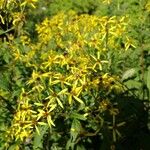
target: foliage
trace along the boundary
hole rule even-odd
[[[149,2],[145,1],[144,3],[133,0],[129,2],[104,0],[106,1],[95,1],[91,0],[87,1],[61,1],[57,0],[44,2],[44,7],[48,5],[49,10],[44,10],[47,12],[43,15],[32,8],[36,8],[35,1],[38,5],[37,8],[42,8],[42,3],[35,0],[26,0],[18,2],[14,0],[10,1],[1,0],[0,6],[1,10],[5,14],[0,15],[1,23],[1,40],[0,63],[1,73],[0,90],[1,110],[0,125],[1,129],[0,142],[1,149],[61,149],[106,149],[128,149],[131,145],[131,149],[148,149],[149,146],[146,141],[150,139],[149,132],[147,126],[148,122],[149,92],[150,94],[149,79],[150,70],[149,67],[149,46],[148,44],[149,34],[146,33],[149,26]],[[39,13],[40,16],[36,22],[41,22],[35,25],[34,20],[36,17],[30,18],[34,13]],[[36,34],[31,37],[32,32],[27,33],[30,26],[34,31],[33,24],[36,28]],[[123,9],[126,5],[133,4],[127,10]],[[138,22],[137,19],[141,17],[142,23]],[[131,10],[135,11],[134,15],[131,14]],[[3,27],[8,24],[7,29]],[[143,12],[141,15],[137,11]],[[129,145],[133,142],[136,144]],[[42,17],[44,19],[41,23]]]

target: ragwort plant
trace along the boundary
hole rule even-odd
[[[22,88],[22,91],[20,95],[17,99],[17,108],[14,114],[11,126],[7,132],[6,137],[6,147],[9,147],[14,141],[17,148],[21,147],[21,143],[30,143],[36,132],[40,136],[40,131],[43,126],[50,128],[50,132],[46,130],[44,134],[48,136],[47,143],[54,138],[55,134],[61,142],[56,145],[53,143],[48,147],[55,148],[75,149],[76,144],[79,148],[80,143],[84,143],[81,137],[85,138],[85,143],[88,143],[88,137],[103,134],[103,130],[112,133],[110,145],[114,146],[115,142],[122,136],[118,128],[123,126],[127,123],[123,119],[116,124],[116,120],[117,116],[120,112],[119,108],[114,106],[111,95],[119,94],[123,92],[123,86],[120,82],[119,77],[111,74],[109,72],[111,66],[110,57],[107,52],[110,50],[116,51],[119,53],[125,52],[129,46],[135,46],[128,42],[127,32],[126,34],[127,21],[127,17],[118,17],[114,16],[110,17],[99,17],[85,14],[79,15],[72,11],[67,14],[62,12],[50,19],[46,18],[42,23],[36,26],[36,28],[38,35],[38,40],[36,44],[30,42],[30,39],[26,36],[20,36],[20,42],[24,50],[15,47],[18,45],[12,40],[10,43],[14,60],[16,64],[22,64],[30,74]],[[104,116],[105,112],[113,121],[112,126]],[[124,42],[125,48],[121,48],[120,39]],[[61,128],[65,128],[65,131],[61,131]],[[66,139],[62,141],[62,136]]]
[[[21,92],[20,87],[22,87],[24,83],[25,77],[23,80],[24,73],[19,71],[19,68],[22,68],[21,64],[16,64],[13,60],[13,56],[12,54],[15,49],[16,52],[19,47],[20,49],[19,44],[18,42],[17,46],[12,44],[11,41],[12,41],[17,37],[19,37],[24,31],[22,30],[25,22],[25,11],[27,7],[29,8],[33,8],[35,3],[33,2],[35,1],[27,1],[21,0],[23,1],[11,0],[0,0],[0,43],[1,47],[0,52],[0,80],[1,78],[0,85],[0,108],[1,106],[0,114],[1,112],[0,121],[0,149],[3,149],[4,141],[4,135],[7,130],[7,127],[11,125],[10,124],[14,111],[16,108],[16,97]]]
[[[128,20],[126,16],[121,17],[113,16],[105,16],[101,17],[85,14],[79,15],[73,11],[66,13],[61,12],[51,18],[47,18],[40,24],[35,27],[38,35],[38,39],[36,43],[32,43],[30,39],[23,30],[17,34],[18,38],[14,38],[8,35],[9,42],[7,44],[11,50],[11,64],[14,70],[19,72],[15,74],[15,86],[13,92],[17,89],[19,92],[12,98],[16,102],[15,111],[13,110],[11,126],[7,130],[5,137],[5,145],[6,149],[65,149],[99,149],[115,149],[117,142],[122,141],[126,144],[126,138],[138,131],[141,125],[143,128],[144,110],[144,106],[136,99],[132,96],[127,96],[123,94],[125,87],[121,84],[119,76],[112,74],[112,57],[110,52],[115,52],[119,54],[124,53],[130,48],[136,48],[127,32]],[[21,1],[19,6],[23,15],[26,6],[30,6],[34,7],[35,0]],[[19,17],[13,17],[13,26],[18,31],[22,30],[16,25]],[[1,97],[9,98],[9,92],[3,89],[1,93]],[[103,4],[111,4],[109,0]],[[134,130],[130,125],[137,126]],[[140,126],[137,125],[140,121]]]
[[[22,33],[23,32],[22,27],[24,26],[26,18],[25,20],[25,16],[26,17],[25,13],[28,7],[36,8],[35,7],[35,2],[37,2],[37,0],[8,0],[0,0],[0,38],[4,40],[5,39],[9,40],[8,39],[8,35],[11,34],[15,35],[16,36],[20,36]]]

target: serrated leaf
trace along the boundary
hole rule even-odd
[[[72,123],[71,130],[72,143],[73,141],[74,143],[81,129],[81,124],[79,120],[75,119],[74,119]]]
[[[122,81],[129,79],[135,76],[136,72],[137,71],[133,68],[131,69],[130,69],[124,72],[122,76]]]

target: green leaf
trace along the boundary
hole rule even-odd
[[[132,88],[139,89],[140,89],[142,85],[142,83],[134,80],[127,80],[129,81],[125,82],[125,85],[130,89],[134,89]]]
[[[0,84],[0,88],[5,89],[3,90],[8,90],[8,83],[7,79],[1,76],[0,77],[1,77]]]
[[[137,71],[133,68],[132,68],[128,70],[123,73],[122,77],[122,81],[127,80],[135,76],[136,72]]]
[[[8,52],[5,52],[5,54],[3,56],[4,61],[7,63],[9,63],[10,55]]]
[[[67,142],[66,146],[66,150],[74,149],[74,145],[76,144],[72,143],[71,139],[70,138]]]
[[[77,146],[76,150],[86,150],[84,146],[82,145],[77,145]]]
[[[4,34],[6,32],[4,30],[0,30],[0,35]]]
[[[78,135],[81,130],[82,126],[81,128],[81,124],[79,120],[75,119],[74,119],[72,123],[71,130],[71,136],[72,142],[76,142],[75,141]]]
[[[76,119],[83,120],[84,122],[87,118],[82,114],[79,114],[75,112],[71,113],[71,116],[69,117]]]
[[[16,144],[14,144],[10,146],[8,150],[14,150],[18,149],[18,145]]]
[[[67,150],[74,149],[76,138],[77,140],[78,135],[80,132],[82,128],[80,121],[76,119],[75,118],[72,122],[71,129],[70,128],[70,133],[71,137],[70,138],[67,142],[66,147]]]
[[[40,134],[40,135],[36,132],[34,135],[33,146],[33,150],[39,150],[43,149],[43,140],[42,142],[43,138],[43,137],[46,132],[48,128],[48,126],[40,126],[38,127]]]

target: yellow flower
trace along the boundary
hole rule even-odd
[[[4,23],[5,25],[5,23],[4,19],[2,15],[0,15],[0,19],[3,25]]]
[[[14,26],[18,26],[18,24],[23,23],[25,20],[25,18],[24,14],[19,12],[15,12],[14,14],[13,12],[13,24]]]
[[[101,60],[100,56],[100,52],[97,52],[97,57],[96,57],[92,55],[90,56],[94,59],[93,63],[94,61],[94,64],[92,68],[92,69],[96,71],[96,67],[98,67],[99,70],[102,70],[102,65],[103,63],[107,63],[109,62],[105,60]]]
[[[84,103],[79,97],[79,96],[82,91],[82,86],[78,87],[77,88],[77,83],[76,80],[74,84],[73,82],[73,86],[70,92],[68,92],[68,100],[69,104],[72,104],[73,99],[74,99],[80,103],[83,104]]]
[[[134,48],[136,48],[136,45],[135,47],[133,39],[126,36],[125,46],[125,50],[128,50],[130,46]]]
[[[111,108],[112,106],[112,105],[109,100],[102,100],[104,101],[100,102],[100,109],[102,112],[106,110]]]
[[[103,3],[105,4],[109,4],[113,1],[111,0],[103,0]]]
[[[21,6],[25,6],[29,4],[30,5],[34,8],[36,8],[35,4],[33,3],[35,3],[39,0],[25,0],[22,4],[21,2]]]
[[[29,45],[30,43],[30,38],[28,36],[24,35],[23,34],[20,38],[23,45]]]
[[[150,1],[148,2],[147,3],[145,6],[146,9],[149,13],[150,11]]]

